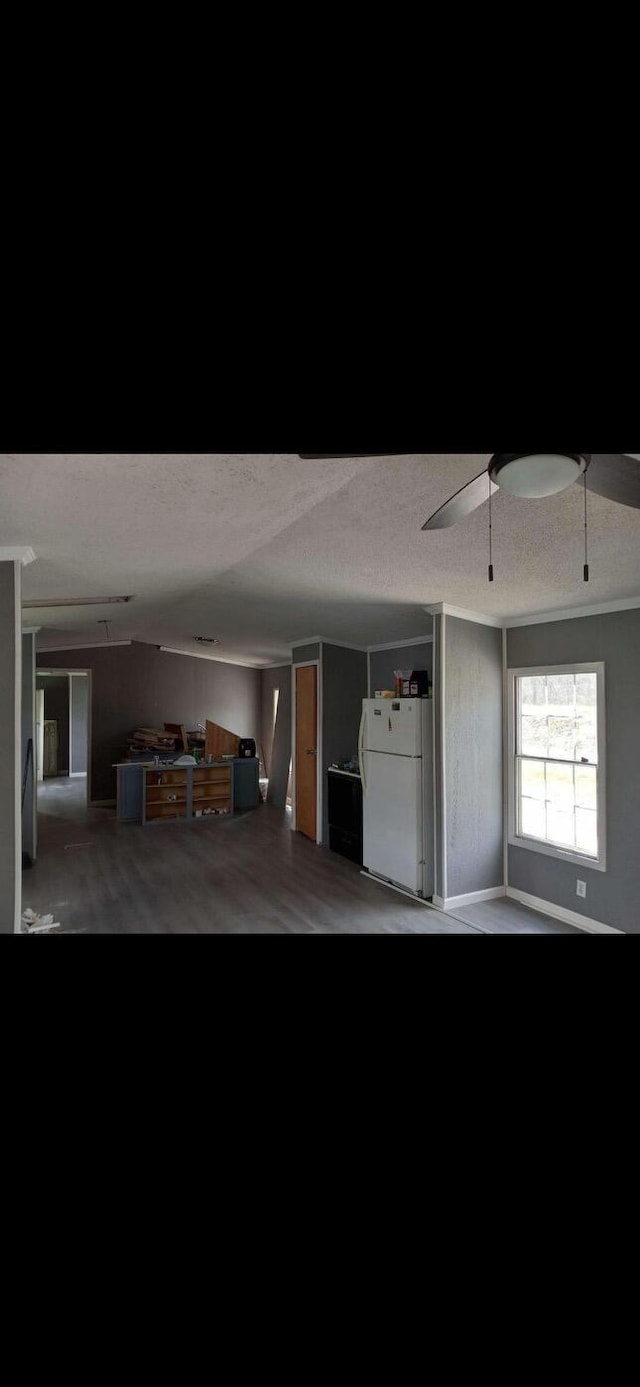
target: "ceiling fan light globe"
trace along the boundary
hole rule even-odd
[[[585,471],[588,461],[588,455],[556,454],[540,454],[504,455],[496,454],[489,467],[491,479],[503,490],[516,497],[530,499],[540,499],[560,493],[576,482]]]

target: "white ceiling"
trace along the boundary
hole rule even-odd
[[[29,545],[38,559],[24,570],[24,599],[135,594],[130,606],[26,611],[24,625],[40,625],[39,647],[104,639],[100,618],[109,618],[111,639],[136,639],[196,652],[194,634],[219,636],[218,658],[264,665],[288,657],[292,641],[319,635],[364,646],[419,636],[429,627],[423,606],[442,601],[499,617],[525,615],[635,596],[640,593],[640,512],[591,496],[591,584],[583,584],[583,496],[579,486],[547,501],[521,501],[499,492],[493,507],[495,584],[487,584],[488,506],[456,528],[425,534],[421,523],[453,493],[487,466],[490,454],[427,454],[347,461],[303,462],[294,454],[204,454],[0,455],[0,546]]]

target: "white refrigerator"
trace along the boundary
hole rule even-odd
[[[434,851],[433,700],[373,700],[364,700],[360,730],[359,753],[363,793],[363,856],[365,869],[373,875],[424,898],[432,898],[434,890]]]

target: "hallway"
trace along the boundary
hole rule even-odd
[[[37,806],[39,818],[75,818],[87,812],[87,776],[71,776],[48,778],[37,783]]]

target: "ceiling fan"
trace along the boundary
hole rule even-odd
[[[426,521],[423,530],[434,530],[449,527],[465,519],[500,489],[523,499],[538,499],[558,494],[582,478],[587,489],[608,499],[630,507],[640,509],[640,461],[630,455],[620,454],[494,454],[486,470],[454,495]],[[385,454],[299,454],[300,458],[321,459],[389,456]],[[411,456],[404,453],[390,456]]]

